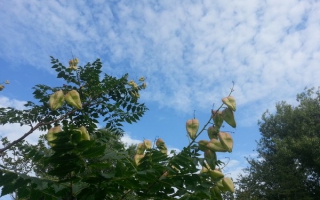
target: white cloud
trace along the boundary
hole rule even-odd
[[[22,101],[14,99],[9,99],[9,98],[4,96],[0,96],[0,108],[12,107],[18,109],[23,109],[25,108],[24,105],[26,102],[24,101]]]
[[[128,72],[134,76],[146,75],[149,87],[142,98],[147,101],[155,101],[161,106],[169,107],[184,112],[206,108],[214,102],[219,103],[221,97],[227,94],[233,80],[236,84],[235,94],[240,111],[260,114],[276,102],[291,99],[306,86],[320,86],[320,70],[318,66],[320,50],[320,46],[316,41],[320,41],[320,27],[319,23],[320,2],[311,0],[269,1],[209,1],[195,2],[163,0],[157,3],[146,1],[133,2],[126,0],[115,3],[93,1],[89,3],[79,2],[60,2],[56,1],[46,2],[35,0],[24,2],[14,0],[3,4],[0,14],[1,20],[0,25],[3,29],[0,40],[4,42],[0,49],[1,58],[10,62],[27,63],[36,66],[48,66],[46,56],[53,55],[65,62],[71,57],[71,52],[80,58],[81,62],[91,61],[100,56],[107,67],[106,71],[119,75]],[[245,122],[249,124],[257,120],[251,116],[246,116]]]
[[[138,144],[142,142],[142,140],[134,139],[127,133],[122,136],[124,137],[121,137],[121,141],[125,144],[126,144],[126,146],[134,145]]]

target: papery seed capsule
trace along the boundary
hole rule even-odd
[[[213,139],[217,139],[218,138],[218,134],[220,129],[218,128],[216,127],[218,126],[211,126],[207,129],[208,137],[211,139],[209,140]]]
[[[219,128],[222,126],[223,121],[222,112],[218,111],[213,111],[212,109],[212,115],[214,122],[215,126]]]
[[[161,148],[164,144],[165,146],[165,143],[160,137],[158,140],[157,138],[156,144],[157,148]]]
[[[222,183],[224,187],[225,192],[226,191],[229,191],[233,193],[234,193],[234,184],[232,180],[230,178],[226,177],[222,179]]]
[[[223,120],[227,122],[231,127],[236,128],[236,122],[235,120],[233,111],[229,108],[227,108],[222,111]]]
[[[222,98],[222,102],[226,105],[233,111],[236,111],[236,102],[233,96],[227,96],[229,97]]]
[[[76,90],[72,90],[70,91],[65,95],[65,99],[66,101],[69,105],[79,109],[82,109],[82,105],[79,94]]]
[[[149,140],[145,140],[143,141],[146,148],[147,149],[151,149],[152,145],[152,142]]]
[[[144,154],[142,155],[136,154],[134,157],[135,164],[138,166],[140,165],[140,162],[145,155]]]
[[[51,110],[55,110],[59,108],[63,105],[64,101],[64,95],[62,90],[58,90],[60,91],[57,91],[51,95],[49,101],[49,105]]]
[[[200,174],[205,173],[206,173],[211,169],[206,168],[208,167],[202,166],[202,168],[200,172]]]
[[[73,59],[73,63],[76,65],[77,65],[79,61],[78,58],[74,58],[76,59]]]
[[[81,134],[81,139],[79,140],[90,140],[90,136],[87,130],[84,126],[82,126],[77,130],[80,130]]]
[[[213,139],[205,146],[212,151],[219,152],[225,152],[229,149],[227,149],[222,145],[220,141],[216,139]]]
[[[0,85],[0,91],[1,91],[6,87],[4,85]]]
[[[215,158],[215,152],[211,151],[210,149],[206,149],[204,152],[204,158],[207,159],[211,159]]]
[[[144,77],[140,77],[139,80],[141,82],[142,82],[146,79]]]
[[[231,135],[229,133],[225,132],[219,132],[218,135],[220,141],[222,145],[228,152],[232,152],[233,146],[233,139]]]
[[[73,69],[74,70],[78,69],[77,68],[77,65],[79,61],[78,58],[76,58],[69,61],[69,68]]]
[[[55,127],[54,127],[48,130],[47,135],[46,133],[46,138],[48,142],[48,144],[52,147],[55,145],[51,142],[53,141],[58,137],[54,134],[61,132],[62,132],[61,126],[60,125]]]
[[[205,140],[201,140],[199,141],[198,142],[198,146],[201,151],[204,151],[208,149],[207,147],[206,147],[209,142],[210,141]]]
[[[157,147],[162,153],[167,154],[168,152],[167,148],[164,141],[160,138],[156,141],[156,145]]]
[[[168,150],[167,147],[163,147],[165,148],[160,149],[160,153],[161,151],[162,153],[167,155],[168,154]]]
[[[195,139],[196,138],[196,134],[199,128],[199,121],[196,119],[190,119],[192,120],[187,120],[186,125],[186,129],[188,134],[191,139]]]
[[[139,143],[137,146],[136,154],[141,155],[143,155],[146,148],[145,144],[143,143]]]
[[[220,170],[216,169],[214,170],[210,170],[209,173],[212,179],[219,179],[224,177],[224,175]]]
[[[211,188],[210,191],[212,195],[213,199],[220,200],[222,200],[222,197],[220,189],[219,190],[218,186],[215,186]]]

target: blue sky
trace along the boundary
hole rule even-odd
[[[221,159],[227,157],[230,161],[225,172],[234,177],[246,166],[244,156],[254,155],[253,151],[260,136],[257,123],[263,112],[267,110],[274,111],[275,103],[284,100],[295,105],[295,95],[303,91],[304,87],[316,87],[320,85],[320,2],[312,0],[286,0],[280,1],[272,0],[260,1],[256,0],[230,1],[216,0],[191,1],[187,0],[137,1],[132,0],[112,1],[95,0],[85,1],[68,1],[13,0],[0,2],[0,82],[9,80],[10,84],[0,93],[0,106],[21,106],[23,101],[32,100],[31,87],[39,83],[55,86],[63,83],[56,80],[54,72],[51,68],[49,56],[53,56],[66,64],[73,55],[79,58],[81,65],[101,57],[104,72],[116,76],[128,73],[132,79],[137,79],[141,76],[147,77],[148,88],[141,95],[141,101],[146,103],[150,110],[138,124],[125,125],[126,142],[147,139],[153,139],[158,136],[164,139],[169,147],[180,149],[188,143],[185,128],[186,120],[192,118],[194,109],[201,124],[206,122],[214,105],[219,106],[222,98],[228,94],[234,80],[236,89],[233,95],[237,101],[236,121],[238,125],[233,134],[235,144],[233,154],[220,154]],[[0,134],[13,139],[23,134],[29,127],[10,126],[0,127]],[[40,133],[36,132],[27,139],[35,142]]]

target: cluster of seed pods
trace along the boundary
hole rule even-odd
[[[233,96],[229,96],[222,99],[222,101],[225,106],[222,111],[216,110],[212,110],[212,117],[214,124],[207,129],[209,140],[202,140],[198,141],[198,148],[204,152],[204,156],[205,160],[204,165],[199,173],[208,173],[215,184],[211,189],[211,192],[219,199],[221,196],[221,192],[225,192],[227,191],[234,192],[234,187],[233,182],[230,178],[224,177],[224,175],[220,169],[216,168],[217,162],[217,157],[216,152],[232,152],[233,146],[233,140],[231,134],[227,132],[219,131],[224,121],[232,127],[235,128],[236,126],[236,122],[234,116],[234,112],[236,109],[236,102]],[[196,119],[191,119],[186,121],[186,129],[189,136],[193,141],[198,137],[200,133],[198,133],[199,125],[199,121]]]
[[[152,142],[149,140],[144,140],[143,142],[138,144],[137,146],[136,155],[134,157],[134,161],[137,166],[139,165],[141,160],[145,155],[145,150],[153,148],[152,147]],[[168,151],[168,150],[164,141],[160,138],[158,139],[157,139],[156,143],[155,143],[158,149],[163,153],[167,155]]]
[[[62,90],[58,90],[60,91],[57,91],[51,95],[49,101],[49,105],[51,110],[56,110],[61,107],[64,103],[66,101],[69,105],[78,109],[82,109],[82,105],[79,93],[75,90],[72,90],[68,92],[64,95],[64,93]]]
[[[54,127],[50,129],[49,129],[46,135],[46,137],[48,144],[50,147],[54,147],[56,145],[52,142],[57,139],[57,134],[63,131],[60,125],[59,125]],[[90,136],[87,130],[84,126],[82,126],[79,128],[74,130],[74,131],[78,131],[80,134],[80,141],[85,140],[90,140]]]

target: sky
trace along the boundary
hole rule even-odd
[[[267,0],[263,1],[255,0],[204,0],[200,1],[184,0],[156,0],[152,1],[140,0],[112,0],[68,1],[12,0],[0,2],[0,83],[9,80],[10,84],[0,94],[0,107],[12,106],[21,108],[24,102],[32,99],[32,86],[39,83],[54,86],[61,85],[51,67],[49,55],[57,58],[66,65],[72,57],[78,57],[82,65],[100,58],[103,63],[103,72],[118,77],[126,73],[135,80],[142,76],[146,77],[147,89],[141,93],[141,100],[150,109],[136,125],[125,124],[126,135],[122,140],[129,143],[161,137],[171,149],[181,149],[188,144],[185,127],[186,120],[193,118],[193,112],[203,126],[209,118],[211,109],[221,106],[221,98],[227,96],[234,81],[234,96],[237,102],[237,110],[235,114],[238,128],[232,129],[226,126],[225,131],[233,131],[234,149],[232,153],[219,154],[219,158],[229,162],[224,169],[226,174],[235,178],[247,164],[244,157],[255,156],[256,142],[260,137],[258,121],[266,110],[274,111],[276,103],[283,100],[295,105],[296,94],[302,92],[305,87],[318,87],[320,83],[320,1],[312,0]],[[0,126],[0,135],[14,139],[26,132],[29,128],[16,125]],[[28,141],[35,142],[41,132],[37,132],[28,137]],[[200,139],[207,137],[205,132]]]

